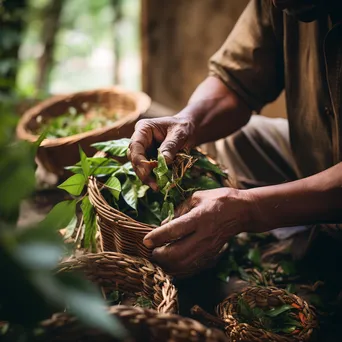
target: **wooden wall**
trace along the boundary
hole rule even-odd
[[[227,37],[233,26],[247,4],[249,0],[142,0],[142,58],[143,90],[149,94],[154,100],[177,111],[182,108],[195,88],[206,76],[208,72],[207,65],[208,59],[221,45]],[[275,112],[281,116],[284,112],[282,100],[276,107],[268,107],[266,111],[272,116]]]

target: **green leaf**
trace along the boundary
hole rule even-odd
[[[129,176],[136,177],[137,177],[135,171],[133,169],[131,162],[128,162],[118,168],[118,169],[112,174],[116,176],[122,174]]]
[[[45,139],[46,139],[48,132],[47,130],[46,130],[42,132],[38,138],[34,143],[35,149],[39,149],[38,148]]]
[[[69,239],[73,234],[76,228],[77,224],[77,218],[76,214],[75,214],[65,229],[66,229],[65,236],[64,234],[64,239]]]
[[[295,284],[288,284],[286,288],[286,290],[290,293],[296,293],[296,288]]]
[[[293,309],[293,307],[289,305],[284,305],[277,308],[274,308],[270,310],[265,312],[265,315],[273,318],[278,316],[283,313]]]
[[[82,201],[81,208],[83,214],[83,218],[85,226],[84,241],[85,248],[91,248],[92,252],[96,252],[96,238],[95,240],[97,230],[95,209],[90,202],[90,201],[87,195]]]
[[[36,242],[32,241],[27,243],[19,244],[14,250],[14,255],[18,261],[28,269],[40,271],[45,270],[52,270],[57,264],[61,257],[63,253],[63,247],[59,244],[54,244],[40,241]]]
[[[121,300],[121,296],[119,291],[118,290],[114,290],[108,297],[109,298],[107,298],[111,305],[117,305],[119,304]]]
[[[168,202],[166,200],[163,204],[161,212],[161,215],[162,221],[166,220],[166,222],[167,222],[171,221],[174,217],[174,206],[172,202]]]
[[[128,177],[122,187],[122,195],[126,203],[132,208],[136,210],[137,210],[138,198],[138,193],[136,184],[133,182],[132,182]]]
[[[243,298],[239,298],[238,301],[238,309],[239,313],[243,318],[248,319],[248,320],[253,318],[252,311],[252,310],[248,304],[247,304]]]
[[[140,306],[138,307],[150,309],[153,308],[153,305],[151,300],[145,297],[141,296],[139,296],[136,301],[135,304],[135,306]]]
[[[287,327],[276,329],[275,333],[276,332],[280,332],[288,334],[291,334],[293,332],[297,329],[296,326],[289,326],[291,327]]]
[[[80,145],[79,147],[79,151],[81,159],[81,165],[84,177],[86,178],[87,180],[90,175],[90,164],[87,159],[87,157],[83,150],[82,149]]]
[[[143,222],[144,223],[152,225],[159,226],[162,220],[161,219],[161,212],[160,205],[157,201],[150,203],[143,201],[141,201],[142,206],[143,204],[143,208],[139,213],[139,221]]]
[[[94,157],[92,158],[87,158],[87,160],[90,165],[90,175],[99,176],[105,176],[110,175],[119,170],[122,166],[119,162],[112,159],[99,157],[99,158]],[[76,174],[83,174],[82,165],[81,167],[81,162],[80,162],[73,166],[70,166],[64,168]]]
[[[127,155],[127,151],[131,140],[126,138],[121,139],[103,142],[99,142],[91,145],[93,147],[97,149],[98,150],[109,153],[113,156],[121,157],[125,157]]]
[[[110,191],[116,200],[118,200],[121,192],[121,184],[119,180],[119,179],[114,176],[113,176],[109,178],[105,184],[106,187],[109,188]]]
[[[149,188],[149,186],[147,185],[142,185],[142,184],[138,186],[138,190],[137,194],[138,198],[143,198],[146,194],[146,193]]]
[[[166,162],[165,158],[160,151],[159,149],[158,151],[158,165],[157,167],[153,169],[153,174],[154,173],[156,177],[156,181],[159,188],[164,195],[167,190],[166,188],[169,181],[170,180],[169,173],[170,173]]]
[[[284,261],[280,262],[280,265],[286,275],[295,275],[297,272],[296,268],[296,264],[294,262],[288,261]]]
[[[53,208],[39,225],[41,227],[44,229],[53,229],[55,232],[68,226],[75,214],[76,208],[76,200],[70,201],[63,201],[54,206]]]
[[[223,177],[224,177],[228,176],[216,165],[212,163],[211,163],[205,156],[201,157],[193,164],[201,169],[213,172],[214,173]]]
[[[79,196],[82,192],[86,182],[86,180],[83,174],[75,174],[69,178],[64,182],[60,185],[57,187],[66,191],[72,195]]]
[[[248,256],[247,256],[250,261],[255,265],[260,267],[261,265],[261,254],[259,248],[255,247],[257,248],[253,248],[248,251]]]
[[[199,190],[207,190],[214,189],[222,187],[221,186],[217,181],[207,176],[201,176],[197,179],[196,179],[194,183],[195,187],[199,188]]]
[[[242,280],[244,280],[248,282],[250,281],[250,278],[246,271],[241,267],[239,267],[238,270],[238,272]]]

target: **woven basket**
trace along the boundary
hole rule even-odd
[[[95,254],[86,254],[60,264],[58,272],[69,272],[80,271],[85,274],[86,278],[101,287],[104,293],[110,293],[115,290],[132,293],[142,293],[144,297],[150,299],[155,310],[160,313],[178,313],[178,302],[177,291],[170,277],[164,273],[160,267],[154,265],[146,259],[115,253],[104,252]]]
[[[67,166],[73,165],[79,161],[79,146],[81,146],[87,155],[92,155],[97,151],[89,146],[96,142],[130,137],[134,131],[135,124],[141,114],[145,113],[150,106],[151,100],[147,95],[141,92],[129,92],[124,90],[119,87],[112,87],[93,91],[79,92],[74,94],[55,96],[42,102],[25,112],[18,124],[17,129],[17,135],[19,139],[26,140],[30,142],[36,141],[39,137],[34,133],[40,125],[37,122],[37,117],[41,116],[44,122],[51,118],[61,115],[67,112],[70,107],[74,107],[78,113],[86,112],[84,104],[88,106],[99,105],[116,113],[118,120],[112,125],[79,134],[63,138],[49,139],[44,140],[38,150],[37,155],[37,160],[47,171],[55,174],[62,178],[70,174],[63,169]]]
[[[100,186],[94,177],[90,177],[88,185],[88,190],[89,198],[97,213],[97,222],[101,232],[104,251],[114,251],[130,255],[134,255],[146,258],[151,260],[151,250],[145,247],[143,243],[144,236],[156,228],[150,225],[139,222],[133,219],[116,209],[110,206],[102,195]],[[231,186],[231,180],[227,179],[222,179],[222,183],[226,186]],[[103,152],[99,152],[96,156],[104,156]],[[214,161],[209,158],[214,164]]]
[[[277,342],[310,341],[314,336],[315,329],[319,326],[313,309],[306,301],[295,295],[291,294],[284,290],[273,287],[248,287],[241,293],[237,293],[230,296],[217,306],[217,314],[225,323],[226,334],[233,342],[237,341],[242,342],[264,342],[262,341]],[[285,334],[281,335],[244,323],[239,322],[237,311],[238,301],[241,296],[251,308],[257,307],[264,308],[269,308],[281,306],[285,304],[293,306],[296,310],[296,314],[298,321],[302,323],[302,328],[299,328],[290,334]]]
[[[228,340],[222,331],[215,329],[210,329],[204,326],[197,321],[172,314],[160,314],[153,310],[144,309],[136,307],[120,306],[113,306],[109,308],[109,313],[117,317],[130,333],[133,337],[128,341],[133,342],[164,342],[168,341],[177,342],[228,342]],[[41,323],[41,326],[45,333],[37,340],[43,342],[111,342],[117,340],[96,330],[82,326],[76,319],[64,313],[53,315],[52,318]]]

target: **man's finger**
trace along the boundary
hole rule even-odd
[[[174,217],[177,218],[182,216],[189,212],[193,207],[192,207],[190,198],[183,202],[175,209],[175,213]]]
[[[190,235],[180,240],[168,245],[160,247],[154,249],[153,254],[153,259],[161,266],[167,271],[173,272],[173,275],[177,271],[181,273],[187,266],[186,260],[189,253],[193,248],[195,244],[192,237],[194,235]]]
[[[170,164],[174,159],[176,155],[184,146],[188,138],[188,137],[184,132],[183,130],[173,130],[171,129],[168,133],[165,139],[161,145],[160,148],[161,153],[162,153],[166,160],[167,164]]]
[[[144,237],[144,245],[149,248],[154,248],[162,246],[167,243],[171,242],[184,237],[194,232],[198,223],[195,216],[197,214],[192,211],[187,214],[176,219],[160,227],[155,229]]]

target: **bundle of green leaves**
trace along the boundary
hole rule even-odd
[[[305,319],[296,304],[290,305],[286,304],[276,307],[271,308],[251,307],[243,297],[242,294],[238,300],[237,307],[238,317],[239,323],[246,323],[259,329],[263,329],[274,333],[285,334],[291,334],[303,329],[305,324]]]
[[[84,194],[84,188],[87,184],[89,177],[95,177],[103,196],[110,205],[138,221],[158,227],[164,220],[173,220],[175,207],[196,191],[218,188],[223,186],[223,181],[227,176],[218,166],[214,164],[203,154],[195,149],[188,154],[184,152],[178,154],[175,160],[171,165],[167,165],[164,156],[159,152],[156,160],[149,161],[154,167],[153,171],[160,191],[155,192],[147,186],[143,184],[137,176],[130,162],[121,163],[115,157],[125,158],[130,142],[130,138],[110,141],[97,143],[92,146],[98,150],[107,153],[106,157],[94,157],[88,158],[82,150],[80,150],[81,161],[73,166],[66,168],[75,174],[58,187],[75,196],[82,196],[77,200],[73,201],[76,206],[76,201],[81,201],[85,230],[84,239],[85,247],[95,249],[95,236],[96,232],[95,211],[90,202],[87,193]],[[67,237],[72,236],[77,221],[74,216],[68,228]]]
[[[109,112],[106,108],[93,106],[85,113],[78,113],[74,107],[70,107],[67,113],[61,115],[51,119],[40,125],[36,133],[41,134],[46,131],[47,133],[47,138],[53,139],[66,137],[86,132],[113,124],[116,120],[116,115]],[[43,119],[39,115],[37,118],[38,124]]]

